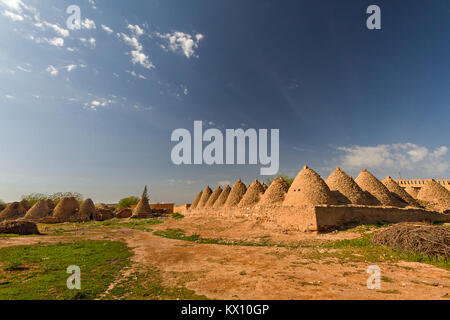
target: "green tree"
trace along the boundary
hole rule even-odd
[[[292,184],[295,178],[292,178],[286,175],[282,174],[280,174],[280,175],[272,179],[267,179],[266,182],[267,186],[270,186],[274,180],[281,177],[289,186],[289,188]]]
[[[139,198],[135,196],[129,196],[131,197],[124,198],[119,201],[118,206],[120,208],[129,208],[133,205],[137,205],[139,201]]]

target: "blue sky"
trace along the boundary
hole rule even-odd
[[[77,191],[100,202],[112,202],[129,195],[140,195],[144,185],[149,185],[152,201],[188,203],[207,183],[212,187],[241,178],[248,183],[259,176],[260,166],[174,166],[170,159],[172,131],[178,128],[193,129],[193,120],[204,120],[204,127],[225,128],[280,129],[280,173],[295,175],[305,163],[325,177],[338,165],[354,176],[365,167],[381,178],[387,175],[424,178],[450,178],[449,162],[450,74],[450,3],[446,1],[282,1],[193,1],[27,0],[0,0],[0,199],[11,201],[31,192]],[[381,7],[382,31],[366,29],[366,9],[373,3]],[[66,8],[73,3],[81,8],[82,30],[70,30],[66,24]]]

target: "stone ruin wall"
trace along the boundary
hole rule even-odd
[[[411,187],[419,189],[423,187],[426,183],[432,180],[433,179],[394,179],[394,181],[398,183],[401,187],[405,188],[407,187]],[[450,179],[434,179],[435,181],[450,191]]]
[[[185,212],[190,216],[202,217],[203,216],[208,216],[230,220],[246,219],[260,222],[269,227],[277,227],[285,229],[306,232],[321,232],[334,229],[348,223],[365,224],[370,224],[408,222],[450,222],[450,215],[413,208],[378,207],[360,206],[348,206],[331,205],[298,207],[292,206],[272,205],[274,206],[255,206],[248,208],[242,208],[236,207],[230,208],[196,209]]]

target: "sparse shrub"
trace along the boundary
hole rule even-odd
[[[139,201],[139,198],[135,196],[129,196],[131,197],[124,198],[120,200],[118,204],[118,208],[131,208],[132,205],[137,205]]]
[[[74,192],[59,192],[51,195],[44,194],[40,193],[34,193],[27,195],[22,196],[22,200],[27,200],[32,208],[32,206],[33,206],[38,202],[42,200],[47,200],[49,199],[53,201],[56,206],[60,200],[66,197],[74,197],[77,201],[81,203],[84,200],[82,195],[80,193]]]
[[[172,218],[176,220],[183,219],[185,216],[179,213],[174,213],[172,216]]]
[[[45,200],[49,199],[49,195],[47,195],[39,193],[33,193],[31,194],[22,196],[21,199],[24,200],[28,201],[28,202],[32,208],[38,201]]]
[[[55,193],[48,197],[55,203],[53,204],[57,205],[61,199],[68,197],[72,197],[75,198],[78,202],[82,202],[84,199],[82,195],[80,193],[76,192],[57,192],[59,193]]]
[[[270,186],[274,180],[281,177],[289,186],[289,188],[292,184],[294,180],[294,178],[292,178],[286,175],[282,174],[280,174],[280,175],[272,179],[267,179],[266,182],[267,186]]]

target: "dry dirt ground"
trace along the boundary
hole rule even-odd
[[[226,222],[222,220],[188,217],[180,220],[169,219],[162,224],[150,226],[154,230],[181,229],[185,231],[186,235],[197,234],[204,238],[253,241],[264,238],[280,244],[293,244],[297,247],[281,247],[205,244],[165,238],[146,232],[122,227],[105,229],[91,228],[74,229],[65,236],[45,236],[0,239],[0,248],[10,246],[29,244],[41,244],[88,239],[125,241],[134,253],[131,269],[124,270],[115,283],[111,283],[110,290],[128,275],[141,270],[143,266],[157,267],[161,272],[164,283],[169,285],[180,284],[200,295],[213,299],[391,299],[448,299],[450,292],[450,271],[427,264],[401,261],[369,263],[359,255],[341,256],[332,249],[318,249],[318,244],[345,239],[355,239],[362,236],[359,230],[342,231],[320,235],[271,229],[267,230],[260,224],[244,221]],[[380,266],[382,279],[380,290],[368,290],[366,283],[369,276],[366,272],[368,266],[374,264]]]

